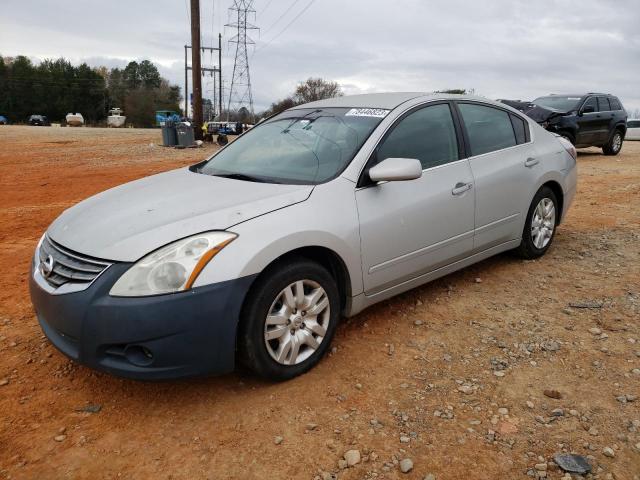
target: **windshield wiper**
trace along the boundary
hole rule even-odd
[[[245,174],[239,173],[231,173],[227,174],[215,174],[214,176],[244,181],[247,181],[261,183],[278,183],[273,181],[272,181],[253,176]]]

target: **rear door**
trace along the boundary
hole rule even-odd
[[[599,127],[595,137],[596,139],[594,143],[599,144],[597,145],[605,144],[609,139],[610,134],[613,130],[615,122],[615,116],[608,97],[604,96],[598,96],[598,109]]]
[[[470,153],[469,161],[475,181],[476,202],[475,219],[474,252],[482,251],[521,237],[523,224],[531,199],[530,192],[541,172],[541,166],[531,139],[528,123],[520,116],[497,107],[480,103],[460,101],[457,105],[464,125],[467,148]]]
[[[474,205],[473,178],[468,160],[464,158],[462,142],[458,137],[451,106],[447,101],[418,107],[403,115],[380,142],[366,168],[356,193],[360,227],[363,276],[366,295],[372,295],[414,278],[469,255],[473,247]],[[384,159],[398,157],[419,159],[423,168],[423,177],[413,181],[382,182],[374,184],[367,180],[366,170]]]

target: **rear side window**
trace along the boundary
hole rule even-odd
[[[604,97],[598,97],[599,112],[603,112],[610,111],[611,109],[608,98]]]
[[[510,113],[510,117],[516,138],[517,144],[522,144],[528,142],[528,127],[523,119],[515,115],[511,114]]]
[[[640,120],[634,120],[632,121],[628,121],[627,123],[627,127],[630,128],[640,128]]]
[[[610,101],[612,111],[613,110],[621,110],[622,108],[622,107],[618,99],[614,97],[610,97],[609,99]]]
[[[444,103],[423,108],[409,114],[400,121],[378,147],[374,164],[389,158],[407,158],[418,159],[421,163],[423,169],[429,168],[458,160],[458,149],[456,133],[449,105]]]
[[[511,147],[516,145],[516,138],[510,116],[507,112],[491,107],[473,104],[460,103],[459,108],[463,118],[469,139],[471,151],[471,155],[474,156]]]

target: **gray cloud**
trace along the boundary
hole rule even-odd
[[[258,44],[250,62],[257,110],[290,93],[298,82],[314,75],[339,81],[347,94],[390,90],[403,91],[468,88],[488,97],[529,99],[552,92],[604,91],[617,94],[629,109],[640,108],[638,81],[640,74],[640,10],[635,0],[499,0],[487,3],[456,0],[402,0],[395,2],[376,0],[318,0],[291,27],[274,39],[309,1],[298,1],[293,11],[287,12],[292,0],[256,0],[257,20],[264,34],[253,32]],[[183,85],[183,47],[189,36],[186,1],[158,0],[151,2],[99,1],[63,2],[3,0],[3,14],[0,20],[0,55],[24,54],[38,58],[64,56],[76,62],[85,61],[93,65],[121,66],[131,59],[148,58],[159,64],[162,74],[177,84]],[[232,0],[216,0],[214,13],[211,1],[202,0],[202,42],[210,44],[227,20],[227,8]],[[232,47],[225,42],[223,68],[229,83],[232,64]],[[213,86],[210,80],[205,78],[205,92]],[[222,33],[227,41],[233,33],[228,29]]]

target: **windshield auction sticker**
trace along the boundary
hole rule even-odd
[[[369,117],[382,118],[386,117],[390,110],[384,109],[360,108],[353,108],[344,115],[347,116],[352,116]]]

